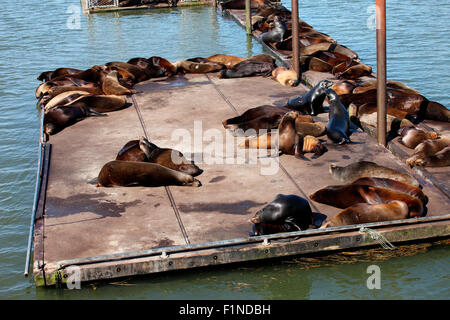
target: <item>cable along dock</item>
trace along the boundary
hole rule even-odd
[[[450,231],[448,168],[409,168],[400,156],[381,146],[365,130],[352,133],[352,140],[359,143],[340,145],[327,143],[328,151],[314,160],[307,153],[305,161],[289,155],[277,157],[261,157],[260,161],[242,161],[236,150],[230,151],[204,132],[221,133],[232,140],[237,149],[239,138],[228,136],[222,124],[223,120],[240,115],[250,108],[265,105],[284,106],[289,98],[305,94],[310,89],[302,84],[296,87],[281,86],[278,82],[260,76],[221,80],[217,73],[187,74],[156,78],[140,82],[134,86],[135,93],[126,97],[131,106],[103,117],[87,118],[42,141],[34,224],[34,253],[33,274],[37,286],[56,286],[69,281],[72,266],[79,268],[81,282],[93,281],[257,260],[376,246],[381,242],[369,230],[375,230],[392,244],[449,237]],[[357,225],[249,236],[252,229],[251,217],[279,194],[295,194],[308,200],[314,216],[331,219],[340,209],[310,200],[309,195],[326,186],[338,184],[329,173],[330,162],[342,166],[365,160],[374,162],[401,172],[408,173],[419,181],[428,200],[426,216],[422,217]],[[213,147],[217,163],[195,162],[204,172],[196,178],[201,181],[201,187],[179,186],[151,187],[96,187],[96,179],[103,165],[114,159],[124,144],[141,136],[159,146],[174,148],[203,161]],[[172,138],[175,131],[181,130],[202,143],[190,143],[184,151]],[[314,85],[324,78],[334,79],[333,74],[308,71],[301,74],[308,85]],[[426,120],[421,124],[448,134],[449,124]],[[262,174],[270,161],[275,161],[278,169],[271,175]],[[314,121],[327,124],[328,114],[322,113],[314,117]],[[238,21],[242,21],[242,10],[227,10]],[[270,47],[273,54],[281,60],[288,61],[278,52]],[[201,135],[196,131],[201,124]]]

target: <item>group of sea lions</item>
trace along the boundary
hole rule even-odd
[[[330,173],[335,180],[346,184],[328,186],[317,191],[309,196],[310,200],[339,208],[343,210],[324,222],[315,221],[311,208],[307,200],[296,195],[277,195],[273,201],[257,212],[250,220],[253,224],[253,231],[251,235],[260,235],[283,232],[298,231],[316,227],[321,224],[320,228],[333,227],[412,218],[425,216],[427,211],[426,206],[428,199],[421,189],[418,181],[406,173],[397,171],[368,161],[359,161],[343,167],[332,164],[330,166]]]

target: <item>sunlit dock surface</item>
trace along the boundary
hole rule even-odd
[[[327,170],[331,162],[343,166],[363,159],[413,174],[423,186],[423,191],[429,199],[426,217],[383,226],[371,226],[393,243],[444,237],[450,234],[449,220],[438,216],[448,214],[449,198],[445,191],[406,166],[403,161],[381,146],[372,138],[360,130],[351,136],[358,144],[338,146],[327,142],[328,152],[317,159],[311,159],[311,154],[305,154],[309,160],[301,160],[289,155],[283,155],[270,161],[280,160],[275,174],[263,175],[268,166],[268,157],[249,163],[238,163],[237,152],[228,153],[221,142],[212,140],[215,132],[227,137],[222,120],[241,114],[250,108],[262,105],[284,105],[289,98],[303,94],[309,89],[303,86],[287,88],[268,78],[256,77],[233,79],[219,79],[216,73],[195,75],[191,74],[142,82],[135,86],[137,93],[129,99],[131,106],[103,117],[88,118],[51,137],[45,146],[42,186],[35,229],[34,262],[34,275],[37,286],[51,286],[69,281],[73,266],[79,268],[81,281],[100,280],[222,264],[378,245],[377,241],[357,228],[348,228],[338,232],[324,233],[316,228],[294,233],[254,237],[248,236],[253,227],[249,220],[259,209],[273,200],[277,194],[294,194],[307,198],[312,193],[326,186],[336,184]],[[198,178],[202,184],[200,188],[183,186],[157,187],[96,187],[96,179],[103,165],[114,159],[123,145],[143,135],[160,147],[175,148],[187,155],[191,152],[195,159],[203,159],[212,148],[217,150],[218,163],[196,162],[204,171]],[[340,209],[310,201],[313,212],[332,218]],[[180,147],[180,137],[173,139],[174,132],[184,132],[185,136],[200,139],[200,146],[193,141]],[[328,115],[324,113],[314,117],[316,121],[328,122]],[[448,176],[448,169],[439,178]],[[201,136],[196,135],[201,124]]]

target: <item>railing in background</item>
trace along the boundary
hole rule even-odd
[[[86,0],[86,5],[87,9],[98,8],[99,8],[118,7],[119,3],[119,0]]]

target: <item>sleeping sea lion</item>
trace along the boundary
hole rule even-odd
[[[415,162],[424,163],[419,159],[423,159],[435,155],[439,152],[445,148],[450,145],[450,139],[444,136],[443,136],[438,139],[428,139],[423,141],[417,145],[414,149],[412,156],[407,159],[406,162],[408,165],[413,166],[417,163]]]
[[[126,97],[122,96],[114,95],[83,95],[78,98],[66,104],[66,106],[77,107],[86,107],[93,111],[99,112],[101,113],[117,111],[129,106],[127,102]]]
[[[297,72],[291,69],[286,68],[286,67],[281,66],[276,68],[272,71],[272,79],[278,81],[281,85],[289,87],[293,87],[298,85],[299,81]]]
[[[103,77],[102,76],[101,83],[101,87],[103,92],[107,95],[130,95],[134,92],[133,91],[121,85],[118,78],[119,75],[117,71],[111,71]]]
[[[185,173],[193,176],[197,176],[203,172],[202,170],[191,161],[187,160],[181,152],[177,150],[166,148],[161,148],[150,142],[144,137],[140,137],[140,140],[134,140],[127,142],[119,152],[115,160],[146,162],[156,163],[171,169]]]
[[[305,199],[296,195],[288,195],[278,194],[274,200],[256,213],[250,220],[253,224],[253,236],[284,232],[289,232],[293,231],[306,230],[310,225],[314,223],[311,209],[308,201]]]
[[[226,70],[221,70],[219,74],[219,78],[237,78],[255,76],[269,76],[274,69],[275,69],[275,65],[270,63],[265,62],[248,60],[245,60],[235,65],[231,68]]]
[[[223,64],[214,62],[208,63],[204,63],[194,62],[186,60],[182,60],[174,63],[175,67],[176,67],[178,72],[180,71],[188,73],[203,73],[216,72],[224,69],[225,67]]]
[[[201,182],[189,175],[154,163],[122,161],[115,160],[107,163],[103,166],[98,176],[98,180],[97,187],[128,186],[136,186],[155,187],[175,185],[184,186],[193,186],[197,187],[201,186]]]
[[[82,72],[83,70],[71,68],[58,68],[52,71],[42,72],[37,78],[37,80],[45,82],[49,81],[57,77],[65,75],[71,75]]]
[[[246,60],[245,58],[241,57],[234,56],[222,54],[217,54],[206,58],[210,61],[217,62],[224,64],[228,69],[230,69],[235,65],[241,62]]]
[[[438,167],[450,166],[450,146],[448,146],[433,155],[415,159],[414,164],[416,166]]]
[[[347,185],[342,185],[328,186],[317,191],[310,195],[310,199],[317,202],[343,209],[347,208],[358,203],[364,203],[375,204],[386,203],[393,200],[397,200],[405,202],[408,205],[410,217],[421,217],[425,212],[423,202],[418,198],[402,192],[391,189],[360,184],[349,184]]]
[[[422,129],[417,128],[413,126],[408,126],[410,127],[406,127],[399,130],[399,133],[401,137],[398,141],[405,146],[409,148],[413,149],[422,142],[429,139],[434,139],[438,138],[438,134],[434,132],[429,132]]]
[[[336,226],[352,225],[376,222],[397,220],[409,218],[409,210],[407,204],[402,201],[395,200],[380,204],[359,203],[349,207],[338,213],[323,225],[319,228],[338,227]]]
[[[409,174],[405,173],[379,165],[373,162],[365,161],[360,161],[348,165],[343,167],[338,166],[332,163],[329,170],[334,180],[344,183],[350,183],[360,178],[367,177],[382,178],[386,178],[391,179],[412,185],[417,187],[421,186],[420,185],[417,180],[410,176]]]
[[[54,107],[60,105],[65,105],[77,99],[82,96],[90,94],[84,91],[68,91],[60,94],[60,95],[56,96],[44,104],[43,102],[43,105],[45,105],[45,112]],[[43,99],[39,100],[42,101]]]

